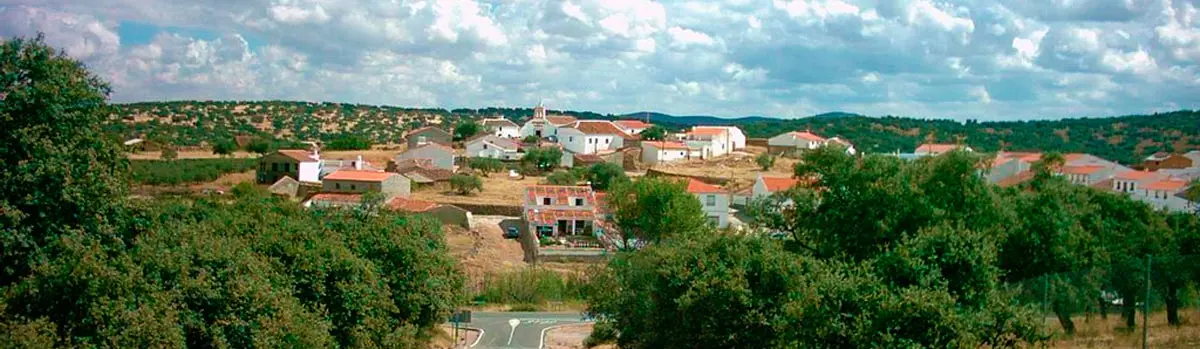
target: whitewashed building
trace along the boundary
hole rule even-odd
[[[641,159],[643,163],[654,164],[666,163],[690,159],[693,154],[693,149],[681,142],[661,141],[641,141],[642,154]]]
[[[746,136],[740,128],[733,126],[694,126],[691,132],[710,132],[706,130],[724,130],[728,144],[729,151],[740,149],[744,149],[746,145]]]
[[[557,115],[553,116],[547,115],[547,110],[540,104],[534,108],[534,114],[520,129],[520,138],[531,136],[535,136],[541,138],[556,137],[558,128],[569,125],[577,121],[574,117]]]
[[[727,129],[718,127],[697,127],[685,134],[685,142],[689,147],[703,149],[701,156],[702,159],[708,159],[723,156],[733,151],[735,145],[731,138]]]
[[[688,180],[687,191],[697,197],[701,204],[702,209],[710,223],[719,228],[725,228],[729,226],[730,220],[730,197],[729,193],[719,187],[708,184],[692,178]]]
[[[478,136],[471,139],[466,142],[466,156],[471,157],[476,157],[491,158],[505,160],[518,160],[522,158],[524,154],[521,150],[520,144],[511,139],[488,134],[482,136]]]
[[[566,151],[578,154],[596,154],[615,150],[623,147],[626,134],[612,122],[599,120],[582,120],[558,129],[558,141]]]
[[[496,118],[494,119],[486,119],[481,122],[482,127],[487,130],[491,134],[498,137],[507,138],[517,138],[521,137],[521,127],[512,121],[504,118]]]
[[[635,135],[654,125],[638,120],[618,120],[613,122],[623,131],[630,135]]]

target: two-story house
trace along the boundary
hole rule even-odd
[[[510,120],[503,118],[496,118],[494,119],[486,119],[481,122],[481,126],[494,136],[505,138],[519,138],[521,135],[520,126]]]
[[[505,160],[520,160],[524,155],[521,145],[514,140],[489,134],[474,137],[466,142],[465,148],[467,157],[476,157],[491,158]]]
[[[541,236],[586,235],[593,233],[598,217],[595,194],[589,186],[571,186],[533,185],[526,187],[523,205],[524,219],[527,225],[528,232],[534,232]]]
[[[685,134],[685,142],[689,147],[694,148],[701,149],[701,159],[707,159],[723,156],[733,151],[735,145],[731,140],[728,129],[717,127],[697,127]]]
[[[696,197],[700,202],[702,210],[705,214],[710,224],[718,228],[728,228],[730,221],[730,194],[725,190],[713,185],[705,183],[693,178],[689,178],[687,186],[687,191]]]
[[[623,147],[627,134],[610,121],[596,120],[582,120],[558,129],[558,142],[563,145],[564,150],[577,154],[593,154],[609,152]]]
[[[733,126],[693,126],[692,132],[700,131],[701,132],[708,132],[708,130],[723,130],[729,143],[728,146],[729,151],[731,151],[745,148],[747,138],[740,128]]]
[[[1189,182],[1178,178],[1167,177],[1167,178],[1146,184],[1142,188],[1144,197],[1142,200],[1159,209],[1165,209],[1173,211],[1188,211],[1193,209],[1194,204],[1178,194],[1185,191],[1188,188]]]
[[[414,148],[410,148],[404,152],[396,156],[395,161],[399,163],[404,160],[415,159],[428,159],[433,166],[439,168],[452,171],[454,170],[455,156],[455,150],[448,146],[437,143],[428,143]]]
[[[320,182],[321,159],[318,152],[299,149],[283,149],[264,155],[259,159],[256,178],[258,183],[274,183],[285,175],[301,182]]]

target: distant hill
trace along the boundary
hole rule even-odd
[[[796,119],[781,119],[759,116],[724,118],[709,116],[679,116],[650,112],[642,112],[617,115],[575,111],[550,111],[586,119],[644,119],[647,115],[653,123],[676,129],[702,124],[739,126],[752,138],[764,138],[795,130],[809,130],[825,137],[840,136],[849,140],[864,152],[910,152],[921,142],[963,142],[980,151],[1013,150],[1034,150],[1068,152],[1085,152],[1127,164],[1134,163],[1155,152],[1200,149],[1200,111],[1181,110],[1177,112],[1097,118],[1083,118],[1048,121],[966,122],[888,116],[870,117],[844,112],[834,112]],[[267,137],[288,140],[328,140],[345,135],[354,135],[379,143],[399,142],[404,131],[426,125],[450,125],[463,119],[503,117],[519,121],[533,114],[531,108],[428,109],[350,104],[277,101],[238,102],[174,101],[114,105],[109,131],[123,138],[144,137],[152,144],[167,143],[178,146],[194,146],[241,136]]]

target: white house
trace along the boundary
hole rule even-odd
[[[598,218],[596,195],[589,186],[567,186],[533,185],[526,187],[523,203],[523,217],[527,225],[527,232],[533,232],[541,236],[583,235],[590,234],[594,231],[595,223]]]
[[[301,182],[320,182],[321,160],[318,152],[299,149],[283,149],[263,156],[259,160],[257,174],[258,183],[274,183],[285,175]]]
[[[477,157],[492,158],[504,160],[519,160],[524,154],[521,150],[520,145],[514,140],[497,136],[490,134],[474,137],[466,142],[466,156],[471,157]]]
[[[730,195],[724,190],[716,186],[711,185],[689,177],[687,188],[688,192],[697,197],[701,204],[702,208],[710,223],[719,228],[725,228],[729,226],[730,208]]]
[[[332,207],[354,205],[361,203],[363,193],[374,192],[381,193],[385,202],[396,197],[408,197],[411,191],[411,183],[409,179],[396,173],[386,172],[345,169],[336,171],[328,175],[323,179],[321,192],[310,197],[302,203],[302,207]]]
[[[787,190],[799,184],[799,179],[788,177],[768,177],[760,173],[757,177],[755,182],[752,187],[751,194],[751,198],[760,198],[769,196],[778,192]]]
[[[429,159],[433,166],[439,168],[454,171],[454,166],[455,152],[453,148],[437,143],[430,142],[418,147],[410,149],[396,156],[396,162],[401,162],[408,159]]]
[[[621,130],[630,135],[637,134],[654,125],[638,120],[618,120],[614,122]]]
[[[498,118],[494,119],[486,119],[481,122],[481,125],[493,135],[504,138],[517,138],[521,136],[520,126],[515,123],[514,122],[504,118]]]
[[[729,132],[727,129],[719,127],[697,127],[685,134],[686,142],[690,147],[706,149],[700,157],[706,159],[722,156],[730,153],[734,148],[735,144],[731,140]],[[698,143],[704,143],[703,146]]]
[[[601,153],[622,148],[626,134],[612,122],[599,120],[582,120],[565,127],[558,128],[558,141],[566,151],[579,154],[592,154]]]
[[[576,121],[575,117],[567,116],[548,116],[545,108],[540,104],[534,108],[534,114],[520,129],[520,137],[535,136],[542,138],[557,136],[557,128],[568,125]]]
[[[652,164],[666,163],[683,160],[691,158],[692,153],[692,149],[685,144],[680,142],[662,141],[641,141],[642,155],[641,159],[643,163]]]
[[[740,128],[733,126],[694,126],[692,130],[694,132],[701,130],[712,129],[717,129],[724,130],[728,141],[730,150],[743,149],[746,145],[746,137]]]
[[[768,147],[776,148],[804,149],[809,150],[824,146],[828,140],[824,138],[807,131],[793,131],[777,135],[768,139]]]
[[[846,153],[850,155],[855,155],[857,152],[853,144],[847,140],[839,137],[833,137],[826,140],[826,145],[835,144],[843,147],[846,149]]]
[[[968,146],[953,144],[920,144],[913,153],[919,156],[935,156],[952,151],[956,149],[961,149],[967,152],[973,152],[973,149]]]
[[[1141,200],[1146,202],[1156,208],[1179,212],[1185,212],[1191,210],[1193,203],[1176,194],[1180,193],[1187,189],[1188,185],[1188,181],[1175,178],[1168,178],[1150,183],[1144,186]]]

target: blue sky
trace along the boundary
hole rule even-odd
[[[1200,0],[725,0],[721,1],[445,0],[435,1],[305,0],[0,0],[0,36],[27,36],[39,32],[114,85],[114,101],[197,99],[284,99],[436,107],[530,106],[543,99],[552,108],[618,113],[645,110],[691,115],[799,117],[830,111],[962,119],[1001,120],[1096,116],[1200,108]]]

